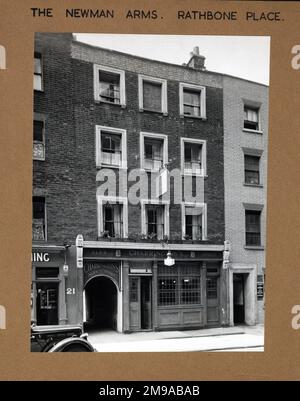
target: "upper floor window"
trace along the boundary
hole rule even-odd
[[[259,210],[245,210],[246,228],[246,246],[261,246],[261,222],[260,224],[261,216],[261,211]]]
[[[42,57],[40,53],[34,53],[34,90],[42,91],[43,90],[42,73]]]
[[[44,124],[44,120],[38,120],[34,119],[33,124],[33,159],[36,160],[45,160],[45,141]]]
[[[167,81],[162,79],[150,77],[139,75],[139,107],[142,112],[143,110],[157,112],[167,114]]]
[[[140,142],[141,150],[140,148],[141,158],[141,168],[152,171],[159,171],[168,161],[168,139],[166,135],[150,133],[145,133],[141,132]]]
[[[127,164],[126,137],[126,130],[119,129],[108,127],[100,126],[96,126],[96,161],[97,167],[105,166],[109,167],[126,168]]]
[[[190,84],[180,83],[180,115],[183,116],[196,117],[204,119],[206,118],[206,88],[202,86],[194,85]]]
[[[168,235],[169,231],[169,206],[166,202],[162,203],[154,201],[142,201],[142,233],[150,239],[156,239],[161,240]]]
[[[106,232],[109,237],[115,237],[119,238],[123,237],[123,214],[122,216],[123,206],[120,204],[113,204],[107,203],[103,205],[103,218],[104,232],[105,234]]]
[[[120,105],[124,107],[126,105],[125,86],[125,72],[117,69],[98,65],[94,65],[94,94],[95,100],[107,103],[113,104]]]
[[[187,203],[182,206],[182,228],[183,239],[190,240],[206,240],[206,204],[191,204]]]
[[[100,195],[97,199],[98,203],[98,235],[101,237],[122,238],[126,238],[128,234],[128,204],[126,198],[118,197],[100,197]]]
[[[187,138],[181,138],[181,151],[182,159],[181,163],[182,167],[182,172],[185,174],[192,174],[204,176],[206,173],[206,141],[202,140],[193,139]]]
[[[248,155],[244,155],[245,175],[245,182],[246,184],[259,185],[260,183],[260,170],[259,172],[260,157],[258,156]]]
[[[246,106],[244,106],[244,129],[248,129],[252,130],[259,131],[259,109],[254,107]]]
[[[33,206],[32,219],[32,240],[35,241],[45,241],[46,239],[46,211],[45,198],[43,197],[38,196],[34,196],[32,202]]]

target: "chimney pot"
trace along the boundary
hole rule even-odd
[[[199,56],[200,52],[199,51],[199,46],[195,46],[193,49],[193,55]]]

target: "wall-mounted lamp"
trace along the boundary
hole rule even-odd
[[[164,259],[164,265],[168,266],[169,267],[173,266],[175,264],[175,260],[176,259],[172,258],[171,252],[169,251],[168,250],[167,257],[168,258]]]
[[[67,263],[67,252],[68,248],[72,245],[66,243],[65,241],[64,246],[65,248],[64,257],[63,274],[63,275],[68,276],[69,268],[68,264]]]

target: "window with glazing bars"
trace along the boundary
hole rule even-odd
[[[152,237],[156,239],[163,239],[164,233],[164,215],[165,207],[162,205],[146,205],[146,223],[147,235]]]
[[[161,306],[182,305],[193,304],[201,304],[201,277],[200,266],[198,265],[191,266],[179,265],[172,267],[167,267],[160,264],[158,275],[158,305]]]
[[[122,205],[118,204],[112,204],[106,203],[108,204],[103,205],[103,216],[104,222],[103,226],[104,228],[104,232],[110,237],[115,237],[119,238],[123,237],[123,232],[122,209]]]
[[[34,53],[34,90],[37,90],[42,91],[42,57],[40,53]]]
[[[246,210],[245,212],[246,224],[246,245],[249,246],[260,246],[261,244],[261,229],[260,225],[261,211],[251,210]]]
[[[120,166],[122,161],[121,140],[121,135],[108,132],[102,132],[101,135],[101,159],[103,164],[105,164],[115,166]]]
[[[106,102],[117,104],[120,104],[120,75],[109,72],[99,70],[100,96],[100,100]]]
[[[184,88],[183,91],[183,101],[184,115],[188,115],[198,117],[202,116],[201,115],[201,91],[200,91]]]
[[[245,129],[258,130],[259,128],[259,109],[246,106],[244,108],[244,127]]]
[[[150,138],[145,137],[144,142],[144,165],[146,169],[156,170],[160,170],[163,166],[163,140],[160,139]]]
[[[192,143],[188,142],[184,142],[184,166],[185,172],[196,173],[200,174],[202,170],[202,144]]]
[[[43,197],[34,196],[32,202],[33,207],[32,218],[32,240],[37,241],[45,241],[46,239],[46,223],[45,202],[45,198]]]
[[[45,153],[44,132],[44,123],[45,122],[41,121],[34,120],[33,125],[33,159],[38,160],[44,160],[45,158]]]
[[[245,183],[252,184],[258,184],[260,183],[260,179],[259,168],[260,157],[256,156],[245,155],[244,157],[245,171]]]
[[[202,209],[197,207],[185,207],[185,239],[198,240],[202,240]]]
[[[156,82],[143,80],[143,109],[151,111],[161,112],[162,110],[162,84]]]

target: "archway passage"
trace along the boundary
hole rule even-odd
[[[117,289],[115,284],[110,278],[97,276],[88,282],[85,288],[86,317],[86,329],[90,330],[97,329],[95,330],[110,329],[117,330]]]

